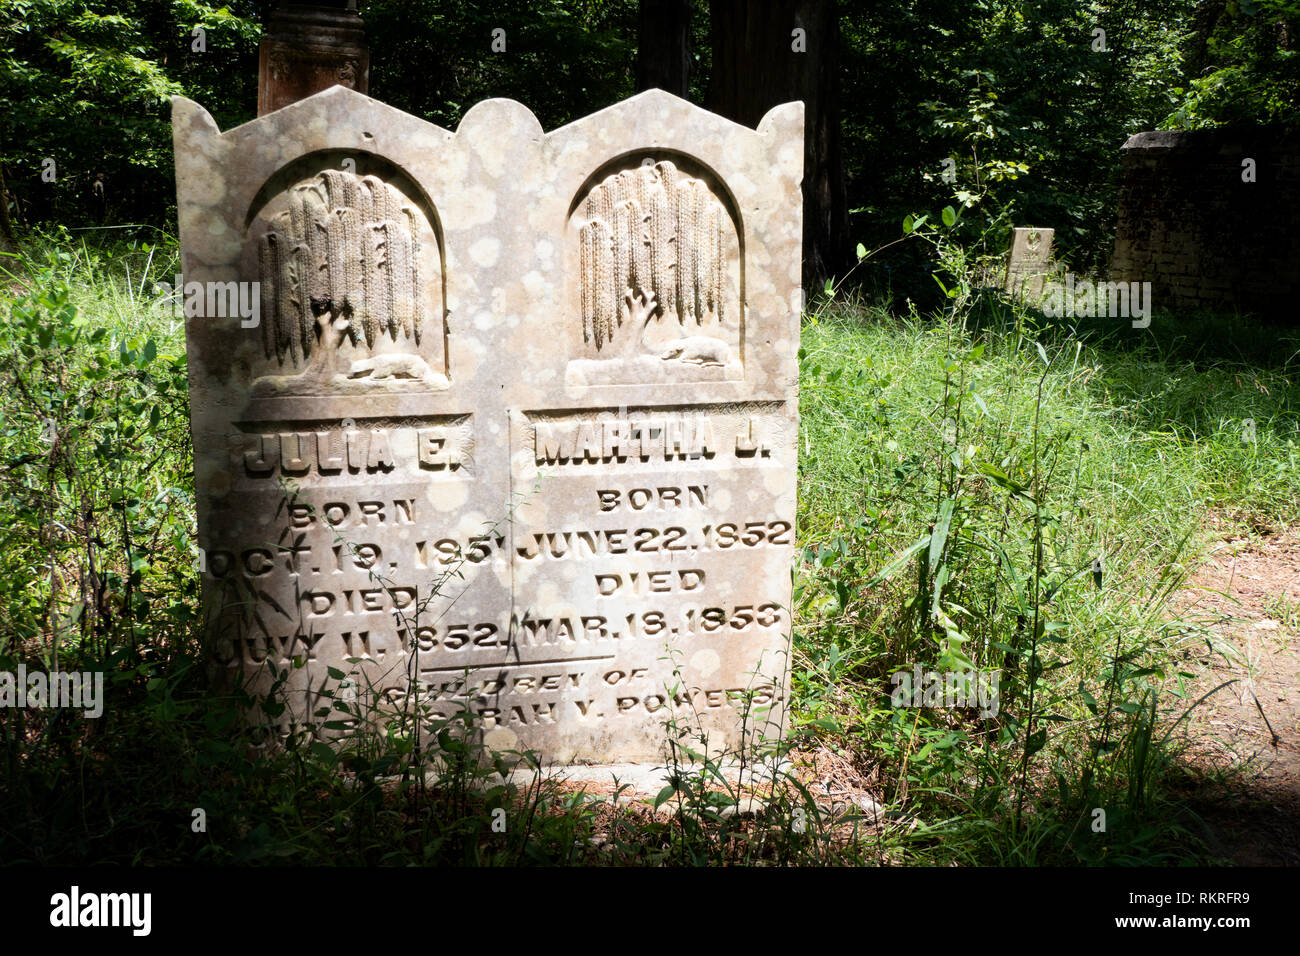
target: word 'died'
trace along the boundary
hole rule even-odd
[[[657,571],[599,573],[595,575],[596,592],[602,596],[610,596],[617,593],[636,594],[684,592],[697,590],[706,583],[705,571],[697,569],[683,569],[675,572],[667,570]]]
[[[632,458],[645,462],[712,458],[717,450],[712,422],[707,415],[695,414],[639,419],[619,419],[549,422],[540,421],[535,424],[535,458],[537,464],[543,464],[623,461]]]
[[[155,283],[155,290],[158,294],[157,304],[175,317],[240,318],[242,328],[255,328],[261,323],[261,294],[259,282],[184,282],[182,274],[175,274],[175,286],[165,282]]]

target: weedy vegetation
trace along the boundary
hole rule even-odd
[[[1234,336],[1242,320],[1155,315],[1149,329],[1055,321],[989,287],[993,260],[978,242],[958,243],[958,213],[908,218],[906,240],[927,245],[945,305],[934,313],[829,286],[805,314],[802,340],[799,533],[786,739],[718,753],[683,712],[665,726],[667,786],[646,800],[594,795],[563,785],[531,755],[484,752],[472,717],[438,718],[416,694],[383,723],[376,689],[346,685],[341,671],[321,701],[322,730],[291,733],[261,748],[240,713],[251,706],[274,718],[288,670],[273,671],[268,688],[212,692],[201,646],[183,323],[153,292],[178,266],[172,237],[98,240],[37,234],[12,258],[0,298],[0,669],[104,671],[107,699],[102,719],[57,709],[0,711],[0,859],[8,862],[470,864],[1170,864],[1208,861],[1196,819],[1173,795],[1187,716],[1198,704],[1188,650],[1215,638],[1168,604],[1208,541],[1202,519],[1213,508],[1241,527],[1300,519],[1300,390],[1294,381],[1300,344],[1277,337],[1268,358],[1206,359],[1201,327]],[[895,706],[893,674],[922,670],[998,673],[997,709]],[[848,768],[873,801],[838,800],[824,766]]]

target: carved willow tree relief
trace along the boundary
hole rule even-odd
[[[427,217],[399,191],[377,176],[328,169],[291,187],[266,206],[266,228],[256,241],[261,294],[263,346],[266,359],[281,371],[254,380],[253,395],[332,394],[431,390],[447,387],[443,346],[440,254]]]
[[[649,159],[611,175],[590,189],[575,211],[582,336],[586,358],[569,363],[568,380],[587,384],[721,380],[742,378],[739,246],[731,214],[703,179],[688,176],[671,161]]]

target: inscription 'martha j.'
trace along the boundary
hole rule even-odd
[[[540,419],[533,423],[534,458],[538,464],[586,464],[620,462],[644,463],[649,462],[695,461],[705,464],[714,460],[720,450],[736,459],[769,458],[774,444],[790,440],[784,419],[767,408],[761,413],[725,412],[699,407],[689,414],[677,410],[623,417],[604,412],[589,416]]]
[[[330,738],[356,729],[331,703],[342,699],[369,720],[414,720],[429,744],[438,721],[471,714],[470,733],[494,752],[537,750],[547,762],[660,762],[667,754],[669,721],[696,729],[713,755],[781,733],[787,682],[796,481],[802,105],[784,104],[750,130],[655,90],[547,134],[521,104],[495,99],[471,108],[454,134],[338,86],[223,133],[196,103],[174,100],[179,219],[186,279],[202,283],[262,283],[260,328],[215,313],[186,317],[206,643],[215,678],[282,697],[273,724]]]

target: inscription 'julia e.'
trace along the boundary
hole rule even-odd
[[[246,473],[253,477],[267,477],[279,472],[286,475],[384,473],[392,471],[401,461],[393,448],[414,444],[413,456],[421,469],[455,471],[467,464],[469,447],[468,426],[463,423],[456,426],[439,426],[394,432],[387,428],[330,430],[236,435],[233,440],[234,446],[243,448],[242,459]]]

